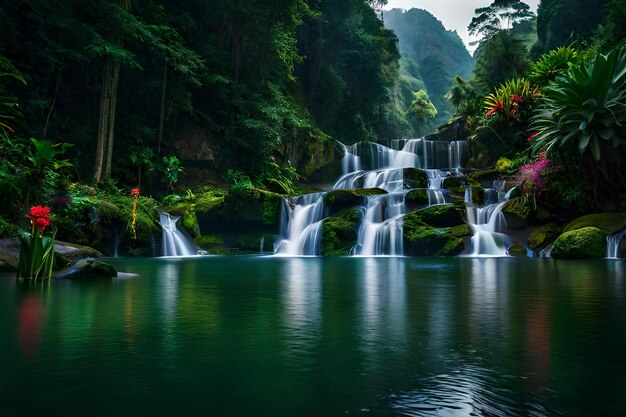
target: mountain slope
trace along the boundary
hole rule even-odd
[[[451,87],[455,75],[460,75],[466,79],[470,78],[474,65],[474,61],[456,32],[447,30],[440,21],[427,11],[413,8],[407,11],[393,9],[384,13],[384,21],[385,27],[394,31],[399,40],[399,50],[408,59],[414,61],[418,69],[420,79],[424,82],[427,92],[438,111],[436,122],[445,122],[451,114],[451,107],[444,97]]]

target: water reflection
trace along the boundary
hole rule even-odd
[[[321,265],[315,259],[301,258],[286,258],[282,269],[283,281],[282,295],[284,308],[283,313],[283,321],[287,334],[287,354],[297,361],[302,359],[301,355],[306,355],[312,351],[319,341],[322,318],[322,306]]]
[[[42,335],[42,329],[44,317],[44,309],[43,302],[40,295],[31,293],[25,295],[22,299],[19,307],[18,324],[18,336],[20,351],[23,356],[27,358],[31,358],[35,356],[40,346]]]
[[[177,324],[176,320],[179,292],[179,269],[175,263],[169,262],[162,266],[158,279],[160,297],[160,309],[162,316],[162,345],[165,352],[170,353],[174,352],[177,345],[176,334]]]
[[[103,404],[102,416],[123,408],[133,415],[175,413],[185,401],[185,415],[250,415],[438,415],[626,415],[625,380],[626,323],[623,262],[556,262],[552,260],[360,258],[352,259],[214,257],[188,260],[113,260],[118,269],[139,274],[135,279],[93,282],[53,281],[49,288],[27,288],[21,283],[0,284],[0,406],[6,415],[65,415],[81,415],[95,404]]]
[[[501,337],[507,330],[507,322],[508,306],[507,299],[510,271],[510,264],[506,259],[486,258],[471,258],[470,293],[470,304],[469,308],[470,322],[470,332],[474,340],[486,343],[491,339]]]
[[[359,331],[360,341],[359,348],[365,356],[365,360],[369,367],[380,365],[380,353],[385,350],[399,351],[405,349],[407,344],[407,304],[405,259],[393,257],[387,258],[365,258],[359,259],[361,268],[359,272],[360,278],[358,282],[361,304]]]

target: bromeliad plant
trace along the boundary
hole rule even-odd
[[[496,88],[494,92],[485,97],[484,104],[486,112],[485,118],[489,118],[494,116],[498,116],[517,122],[524,122],[529,117],[533,104],[539,93],[537,89],[532,87],[529,81],[523,78],[515,78]]]
[[[534,141],[533,150],[537,153],[547,148],[549,154],[554,150],[558,150],[571,145],[577,146],[581,154],[590,153],[595,161],[605,158],[609,159],[616,155],[616,149],[626,146],[626,48],[613,50],[607,55],[599,54],[587,64],[571,67],[565,76],[559,77],[544,90],[542,104],[532,119],[531,129],[539,132]],[[616,165],[621,164],[621,156],[610,162]]]
[[[20,249],[17,274],[18,278],[35,279],[51,279],[54,262],[54,232],[48,235],[44,235],[45,229],[51,224],[51,218],[49,217],[50,207],[35,206],[30,208],[30,214],[25,216],[31,221],[31,232],[23,231],[19,232]]]

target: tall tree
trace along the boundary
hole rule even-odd
[[[519,0],[495,0],[488,6],[475,9],[475,15],[468,27],[469,35],[479,35],[487,40],[501,31],[510,29],[515,22],[519,22],[533,18],[534,14],[530,9],[529,5]]]

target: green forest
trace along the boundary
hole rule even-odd
[[[302,194],[338,178],[343,145],[387,139],[416,138],[435,131],[439,125],[461,120],[471,149],[470,168],[495,171],[520,184],[521,209],[541,223],[591,213],[626,211],[626,0],[565,1],[542,0],[536,14],[520,0],[495,0],[491,5],[477,9],[468,30],[482,39],[472,58],[458,36],[425,10],[383,10],[386,0],[234,0],[229,2],[134,0],[29,0],[16,0],[0,5],[0,189],[4,203],[0,208],[0,237],[13,238],[28,224],[24,216],[32,205],[51,206],[57,239],[93,246],[107,253],[115,228],[132,229],[135,234],[128,242],[130,254],[144,254],[150,234],[159,230],[155,208],[167,205],[179,212],[192,235],[199,237],[196,212],[219,206],[223,217],[212,219],[216,232],[244,228],[256,221],[246,210],[260,206],[262,233],[272,232],[278,198]]]

